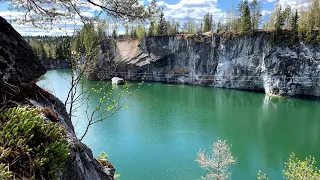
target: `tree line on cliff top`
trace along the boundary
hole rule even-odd
[[[163,9],[157,11],[153,11],[144,21],[121,21],[125,30],[123,34],[118,34],[119,25],[111,20],[107,20],[99,21],[95,19],[88,20],[88,23],[96,24],[96,26],[103,24],[103,26],[97,27],[98,33],[97,38],[101,37],[100,33],[106,37],[117,39],[126,38],[141,39],[146,36],[176,35],[177,34],[191,34],[213,32],[223,32],[244,33],[259,30],[263,30],[272,33],[271,42],[282,42],[289,39],[291,44],[295,44],[300,39],[312,44],[320,42],[320,0],[310,0],[307,6],[296,4],[294,8],[288,5],[284,7],[277,3],[268,18],[263,20],[261,1],[257,0],[250,1],[244,0],[238,4],[236,9],[230,8],[223,19],[218,21],[213,19],[213,15],[209,13],[204,14],[202,22],[196,22],[189,18],[183,23],[173,19],[168,20],[165,16]],[[66,54],[70,54],[69,52],[65,52],[67,44],[58,41],[54,42],[45,42],[46,37],[39,37],[29,41],[32,46],[41,57],[60,57],[64,58]],[[80,35],[80,29],[75,35]],[[35,43],[31,42],[35,39]]]

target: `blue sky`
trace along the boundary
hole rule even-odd
[[[182,24],[185,20],[190,19],[199,22],[202,20],[204,15],[209,12],[213,14],[214,21],[222,21],[226,19],[228,10],[232,7],[233,3],[235,9],[241,0],[158,0],[158,5],[164,7],[164,12],[166,19],[172,19],[179,20]],[[57,27],[65,27],[65,23],[66,25],[68,34],[72,34],[74,27],[72,22],[62,22],[50,31],[46,31],[37,29],[29,25],[21,25],[13,24],[16,30],[23,35],[63,35],[65,32],[59,31]],[[264,19],[270,15],[272,10],[276,3],[282,4],[283,6],[290,5],[294,7],[296,4],[297,0],[264,0],[260,0],[262,6]],[[5,19],[9,20],[17,16],[21,16],[23,14],[20,12],[9,12],[7,3],[0,3],[0,16],[4,17]],[[119,25],[119,33],[123,33],[124,29]],[[309,0],[298,0],[302,4]],[[81,27],[81,23],[80,20],[77,24],[77,27]],[[140,0],[144,3],[149,3],[147,2],[151,0]],[[91,13],[90,9],[87,13]]]

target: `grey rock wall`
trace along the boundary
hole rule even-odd
[[[274,95],[291,96],[320,96],[320,49],[319,45],[308,45],[302,42],[292,47],[272,45],[268,42],[268,34],[264,32],[257,32],[246,35],[234,35],[225,33],[211,36],[203,35],[197,35],[192,37],[178,36],[170,36],[148,37],[144,38],[140,43],[136,40],[122,40],[115,42],[115,48],[110,52],[112,60],[120,62],[116,70],[112,70],[107,69],[109,63],[101,63],[106,61],[105,54],[101,54],[100,65],[95,69],[95,73],[99,79],[107,79],[113,76],[124,78],[126,80],[139,80],[145,72],[145,80],[159,82],[192,84],[216,87],[246,90],[263,91],[268,94]]]
[[[22,36],[17,32],[14,29],[6,20],[0,17],[0,72],[0,78],[4,81],[9,82],[7,83],[17,84],[25,82],[29,82],[42,75],[46,72],[45,68],[42,65],[36,54],[31,47],[27,42],[23,40]]]

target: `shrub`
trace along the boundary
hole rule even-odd
[[[0,179],[3,180],[10,180],[12,176],[12,172],[10,171],[9,170],[8,166],[7,166],[4,164],[0,164]]]
[[[320,179],[320,172],[316,166],[316,162],[315,158],[311,156],[307,157],[306,157],[305,161],[302,161],[297,158],[296,157],[294,153],[293,152],[290,156],[289,161],[284,163],[286,169],[282,171],[285,179],[292,180],[316,180]],[[270,179],[266,177],[266,174],[262,174],[261,170],[260,172],[259,170],[258,176],[258,180],[268,180]]]
[[[267,178],[267,175],[262,173],[263,172],[259,171],[258,176],[258,180],[269,180],[269,178]]]
[[[11,166],[2,168],[1,172],[5,169],[9,168],[11,172],[15,174],[15,176],[22,179],[26,178],[37,179],[58,179],[57,172],[61,170],[64,166],[64,164],[68,156],[68,144],[65,140],[65,128],[51,122],[47,123],[44,118],[40,116],[37,109],[31,109],[27,107],[16,107],[11,109],[10,109],[5,113],[0,113],[0,163],[9,164]],[[0,175],[0,179],[4,178],[5,174],[3,178]]]
[[[289,161],[284,163],[286,170],[283,170],[283,174],[285,178],[290,180],[295,179],[311,180],[316,179],[320,179],[320,172],[315,165],[316,165],[316,161],[314,157],[308,156],[310,157],[306,157],[305,161],[302,161],[297,158],[296,157],[294,153],[293,152],[290,156]]]

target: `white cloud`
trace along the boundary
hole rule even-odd
[[[214,21],[224,21],[227,16],[227,12],[218,7],[218,0],[182,0],[175,4],[172,4],[162,1],[157,2],[158,5],[164,8],[164,13],[167,20],[171,20],[172,19],[180,21],[182,23],[189,19],[194,21],[199,22],[203,20],[203,16],[207,13],[212,13]],[[58,29],[60,28],[64,29],[66,25],[66,31],[70,35],[72,35],[74,28],[74,23],[76,24],[76,28],[80,28],[82,25],[82,23],[77,15],[75,21],[67,20],[55,23],[55,27],[51,30],[47,31],[37,29],[27,25],[19,25],[11,22],[14,28],[23,35],[65,35],[65,32]],[[101,9],[99,7],[83,2],[84,3],[81,7],[81,11],[82,15],[89,17],[93,17],[95,12],[99,11]],[[261,0],[262,3],[272,3],[279,2],[283,8],[289,5],[294,9],[296,8],[296,4],[297,0]],[[15,18],[23,16],[23,12],[19,12],[3,11],[0,15],[9,21]],[[262,14],[264,18],[271,14],[271,10],[263,10]],[[300,3],[300,7],[306,6],[308,0],[298,0]],[[139,0],[142,2],[150,2],[153,0]],[[123,33],[123,28],[120,28],[119,34]],[[92,0],[96,3],[100,3],[100,0]],[[220,1],[227,1],[225,0],[219,0]]]
[[[288,6],[289,5],[292,9],[296,9],[297,7],[297,3],[299,3],[299,9],[302,8],[307,7],[308,5],[309,0],[279,0],[279,4],[284,8]]]
[[[273,12],[269,10],[262,10],[261,12],[262,16],[266,16],[271,14]]]
[[[21,12],[17,12],[7,11],[2,11],[1,13],[0,11],[0,16],[6,19],[13,19],[19,17],[20,17],[25,13]]]
[[[169,4],[163,1],[161,1],[157,2],[158,5],[164,8],[164,13],[166,18],[169,19],[174,19],[182,22],[189,18],[194,21],[198,21],[202,20],[204,15],[207,13],[212,13],[213,17],[213,19],[218,20],[222,20],[223,18],[226,14],[223,10],[217,7],[217,0],[182,0],[176,4]]]

